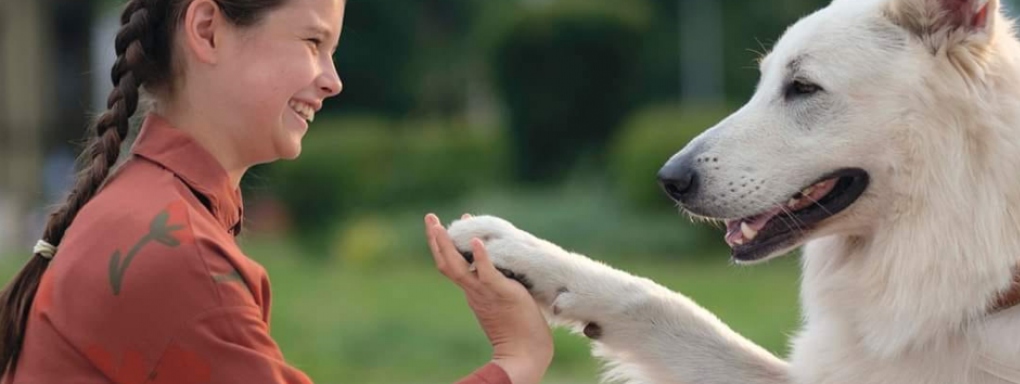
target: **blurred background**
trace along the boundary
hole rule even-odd
[[[540,236],[683,292],[727,321],[734,329],[778,354],[786,354],[786,340],[797,327],[797,264],[790,258],[748,269],[730,265],[720,228],[690,223],[658,189],[654,175],[667,158],[748,99],[758,76],[755,62],[793,21],[826,4],[827,0],[499,0],[350,0],[336,61],[345,92],[327,103],[307,134],[301,159],[256,167],[243,180],[247,229],[240,239],[243,248],[268,269],[274,288],[273,333],[288,360],[321,383],[450,383],[488,360],[490,349],[458,289],[433,269],[422,232],[422,215],[435,211],[446,222],[464,212],[499,215]],[[74,161],[90,120],[104,109],[113,54],[120,0],[3,0],[0,4],[0,281],[6,282],[27,258],[51,206],[60,202],[73,176]],[[556,331],[557,352],[547,383],[595,383],[599,370],[582,336]]]

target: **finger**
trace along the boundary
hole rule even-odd
[[[438,269],[442,270],[445,266],[444,260],[441,256],[438,245],[436,241],[436,235],[433,227],[439,224],[438,217],[431,213],[425,216],[425,229],[426,239],[435,263]]]
[[[433,224],[438,224],[440,223],[439,219],[437,215],[433,213],[428,213],[425,217],[425,223],[430,225]]]
[[[432,227],[436,225],[441,225],[439,218],[435,214],[429,213],[424,218],[424,227],[426,236],[430,239],[434,237],[432,231]]]
[[[434,228],[429,228],[428,243],[432,257],[437,267],[440,271],[444,271],[448,267],[447,263],[441,253],[441,251],[437,242]]]
[[[478,283],[476,278],[469,270],[469,265],[457,249],[447,232],[442,226],[438,225],[433,227],[436,234],[436,241],[440,255],[443,259],[446,267],[444,273],[446,275],[464,288],[469,288],[473,287]]]
[[[471,241],[474,257],[474,262],[480,281],[486,284],[490,284],[502,281],[503,276],[494,266],[490,259],[484,244],[480,239],[475,238]]]

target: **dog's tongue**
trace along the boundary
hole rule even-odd
[[[746,223],[748,229],[756,233],[764,227],[768,221],[782,212],[782,207],[778,206],[772,210],[756,216],[744,219],[735,220],[727,222],[727,232],[725,236],[725,240],[730,247],[735,247],[743,244],[747,241],[741,227],[741,223]]]

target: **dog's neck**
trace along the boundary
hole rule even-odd
[[[980,322],[982,318],[1020,306],[1020,271],[1002,263],[995,265],[993,253],[980,251],[957,256],[949,251],[940,254],[939,249],[956,248],[949,246],[931,246],[931,242],[909,243],[911,251],[903,251],[899,243],[881,244],[886,238],[862,238],[835,236],[811,241],[804,249],[801,300],[808,330],[816,324],[840,324],[837,328],[846,329],[848,339],[858,340],[859,345],[879,357],[888,358],[912,351],[946,348],[960,335],[957,331]],[[1007,268],[1006,272],[994,277],[999,268]],[[1013,285],[1001,285],[1007,276]],[[898,228],[915,234],[918,230]],[[903,236],[893,233],[895,239]],[[1020,247],[1014,243],[1011,250]]]
[[[877,193],[900,196],[896,204],[885,210],[892,213],[878,223],[875,230],[860,236],[835,236],[810,242],[805,248],[802,300],[808,325],[838,323],[850,332],[847,337],[858,340],[862,347],[883,358],[920,350],[946,348],[967,332],[960,332],[984,317],[1020,305],[1020,272],[1016,252],[1020,244],[1020,191],[1006,187],[1020,183],[1020,175],[1007,171],[1020,168],[1020,157],[1003,155],[994,158],[998,163],[996,169],[971,172],[977,166],[939,165],[941,172],[920,172],[914,185],[896,189],[900,193],[881,190]],[[968,180],[970,194],[941,193],[947,189],[921,186],[955,185],[956,180]],[[993,143],[987,147],[996,154],[1006,151]],[[981,196],[983,204],[973,204],[973,196]],[[1009,142],[1020,143],[1020,138]]]

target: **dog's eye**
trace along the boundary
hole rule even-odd
[[[823,90],[821,87],[815,84],[801,80],[795,80],[788,84],[784,93],[786,98],[789,99],[812,95]]]

